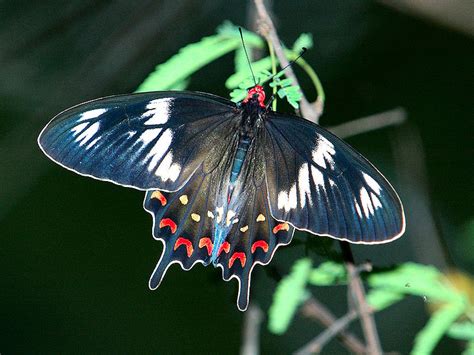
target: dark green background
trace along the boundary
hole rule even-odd
[[[70,106],[96,97],[133,91],[154,67],[178,51],[181,47],[212,33],[225,19],[244,25],[249,17],[246,2],[237,1],[12,1],[0,3],[0,353],[188,353],[223,354],[239,352],[243,314],[235,306],[236,284],[220,281],[220,271],[198,266],[188,273],[172,266],[157,292],[148,291],[147,282],[161,251],[161,244],[151,238],[151,217],[141,209],[143,193],[80,177],[55,165],[42,155],[36,144],[37,134],[53,115]],[[378,166],[399,190],[407,211],[408,226],[406,236],[389,245],[354,248],[357,260],[371,259],[378,267],[406,261],[417,261],[443,267],[450,265],[473,272],[472,237],[468,227],[473,218],[472,159],[472,37],[392,10],[370,1],[323,1],[275,2],[273,8],[281,39],[290,45],[301,32],[313,32],[315,45],[305,58],[316,68],[327,92],[327,105],[321,124],[332,125],[401,106],[408,112],[408,123],[400,127],[378,130],[348,140]],[[427,321],[423,300],[411,298],[376,316],[384,349],[407,353],[417,332]],[[305,234],[298,234],[294,246],[281,249],[267,269],[255,268],[251,298],[267,310],[276,282],[273,273],[286,274],[293,260],[307,254]],[[320,326],[298,317],[286,335],[274,336],[262,329],[262,353],[291,353],[320,332]],[[222,82],[232,71],[231,55],[210,65],[192,78],[190,89],[228,95]],[[346,311],[345,288],[315,289],[313,293],[339,316]],[[443,340],[438,353],[454,350],[459,344]],[[339,344],[331,344],[327,353],[344,353]],[[326,259],[310,252],[316,264]]]

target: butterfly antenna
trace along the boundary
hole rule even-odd
[[[283,68],[277,73],[276,73],[266,80],[266,81],[270,81],[271,80],[276,76],[280,75],[284,70],[291,66],[300,58],[306,53],[307,49],[306,47],[302,47],[302,49],[300,53],[295,59],[291,61]]]
[[[248,53],[246,49],[246,48],[243,36],[242,30],[239,26],[239,31],[243,48],[247,59],[252,76],[254,81],[255,85],[258,85],[253,71],[252,68]]]

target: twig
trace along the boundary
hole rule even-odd
[[[401,107],[397,107],[397,108],[361,118],[328,128],[333,133],[342,138],[348,137],[387,127],[401,124],[406,121],[406,111]]]
[[[308,343],[303,347],[294,353],[296,355],[309,355],[315,353],[319,353],[326,344],[339,333],[350,324],[353,320],[357,318],[357,313],[354,309],[342,317],[335,321],[331,327],[329,327]]]
[[[242,340],[242,344],[240,354],[243,355],[258,355],[260,352],[260,347],[259,343],[260,335],[260,326],[262,322],[263,318],[263,313],[259,306],[254,304],[250,304],[248,309],[245,313],[244,318]]]
[[[321,323],[321,324],[327,328],[332,328],[336,323],[338,321],[334,315],[322,304],[314,297],[310,297],[303,305],[300,312],[306,317],[314,319]],[[366,354],[367,352],[365,345],[355,336],[349,332],[342,330],[345,328],[340,328],[338,332],[333,333],[333,337],[335,336],[351,353],[360,354]]]
[[[345,265],[348,273],[350,298],[353,302],[360,317],[363,331],[367,344],[368,353],[372,355],[378,354],[382,354],[382,350],[377,330],[374,319],[371,313],[370,308],[366,302],[365,291],[360,276],[356,269],[352,252],[350,246],[347,242],[341,241],[340,244]]]
[[[261,22],[259,26],[260,32],[273,46],[277,57],[282,67],[288,66],[289,62],[284,53],[284,51],[280,41],[273,23],[263,2],[263,0],[254,0],[255,6]],[[301,111],[303,116],[307,119],[318,124],[319,118],[323,111],[323,106],[321,100],[316,100],[315,104],[310,104],[307,99],[303,96],[300,102]],[[298,85],[298,81],[290,65],[287,69],[286,76],[292,80],[294,84]]]

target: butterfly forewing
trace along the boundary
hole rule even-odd
[[[45,127],[39,138],[39,143],[44,152],[53,160],[65,167],[81,174],[140,189],[156,188],[171,191],[177,190],[186,182],[197,168],[202,165],[205,170],[212,170],[219,162],[226,147],[228,133],[234,131],[238,123],[234,111],[236,106],[226,100],[209,94],[180,92],[159,92],[109,97],[76,106],[59,114]]]
[[[299,229],[357,243],[382,243],[395,239],[403,233],[405,226],[402,205],[396,193],[384,177],[362,156],[341,140],[321,127],[300,118],[270,113],[265,125],[266,131],[265,140],[266,178],[272,215],[278,220],[287,221]]]

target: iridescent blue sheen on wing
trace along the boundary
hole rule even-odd
[[[139,189],[158,188],[171,191],[177,189],[185,183],[199,166],[203,163],[206,170],[211,170],[216,166],[227,146],[226,134],[235,131],[238,121],[234,112],[235,105],[229,101],[210,94],[169,91],[108,97],[78,105],[59,114],[43,130],[39,138],[39,143],[44,152],[53,160],[65,167],[81,174]]]
[[[287,221],[297,228],[319,235],[324,235],[356,243],[384,243],[397,238],[404,232],[405,223],[402,205],[396,193],[389,183],[371,163],[347,144],[323,128],[306,120],[295,116],[291,117],[272,112],[265,123],[266,130],[265,149],[267,185],[272,214],[277,220]]]

